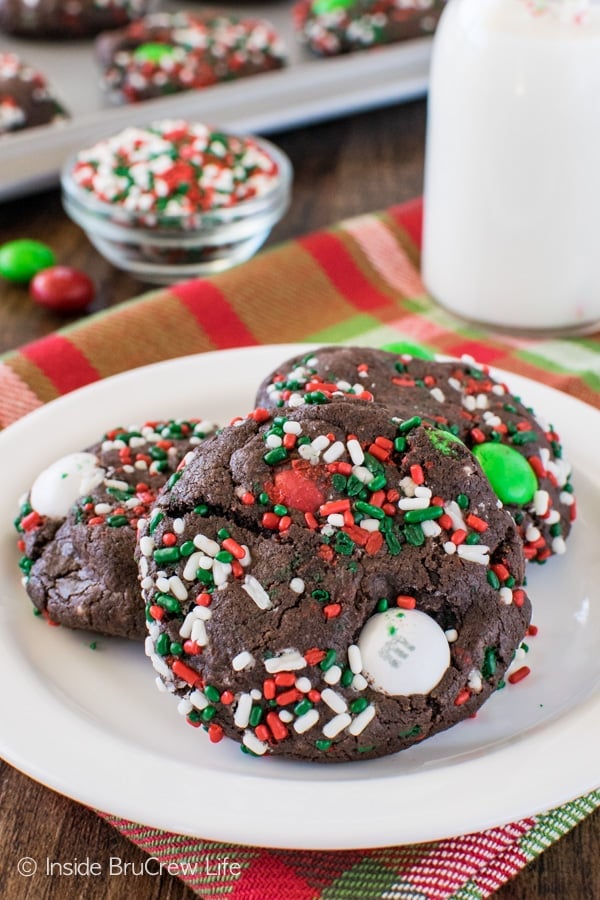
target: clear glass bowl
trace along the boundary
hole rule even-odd
[[[279,172],[271,188],[261,196],[240,202],[230,207],[197,212],[193,217],[157,217],[155,224],[140,223],[140,213],[132,213],[122,207],[103,202],[75,182],[72,176],[77,154],[70,157],[63,166],[61,177],[63,207],[71,219],[83,229],[93,245],[110,263],[143,281],[160,284],[168,284],[177,280],[215,274],[248,260],[264,243],[274,225],[283,217],[289,206],[293,173],[289,159],[281,150],[266,140],[253,137],[253,141],[277,163]]]

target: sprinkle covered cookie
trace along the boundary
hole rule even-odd
[[[187,452],[196,447],[215,426],[198,421],[171,420],[147,423],[141,427],[117,428],[106,434],[101,442],[84,451],[71,454],[58,460],[39,475],[23,502],[15,524],[19,534],[20,564],[27,592],[34,605],[50,622],[134,639],[142,639],[145,633],[143,605],[140,596],[134,554],[138,519],[146,515],[160,488],[172,477]]]
[[[193,13],[157,13],[146,17],[121,30],[101,35],[97,40],[97,56],[103,72],[103,83],[106,89],[122,102],[134,102],[187,90],[196,89],[280,68],[285,64],[283,45],[273,26],[268,21],[206,12]]]
[[[513,516],[523,539],[525,556],[528,560],[540,562],[565,552],[566,540],[576,513],[569,463],[564,459],[559,437],[553,427],[537,418],[534,412],[489,374],[488,369],[470,361],[440,362],[409,357],[371,348],[332,346],[289,359],[265,379],[258,392],[257,403],[266,407],[319,403],[332,396],[365,396],[385,404],[394,415],[406,415],[415,411],[456,434],[475,454],[499,498]]]
[[[345,400],[271,414],[261,408],[207,440],[163,489],[149,517],[140,523],[139,564],[149,630],[146,646],[162,687],[177,695],[179,711],[192,726],[204,727],[213,743],[228,735],[247,752],[321,761],[341,761],[375,757],[401,750],[472,715],[498,686],[529,623],[530,605],[521,584],[524,571],[522,546],[511,517],[498,503],[472,454],[452,435],[421,424],[418,416],[398,420],[379,404]]]
[[[59,0],[0,0],[0,30],[19,35],[44,38],[78,37],[96,33],[105,29],[120,27],[149,11],[154,4],[153,0],[70,0],[66,3]]]
[[[330,56],[364,49],[374,46],[408,40],[430,35],[434,32],[447,0],[301,0],[294,6],[294,21],[300,39],[318,56]]]
[[[45,76],[22,60],[13,52],[0,53],[0,137],[5,134],[27,128],[56,122],[66,118],[66,113],[51,92]]]

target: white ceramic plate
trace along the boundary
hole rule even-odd
[[[323,849],[369,847],[430,840],[501,824],[557,805],[598,786],[600,727],[600,476],[593,434],[600,434],[600,413],[572,398],[525,379],[502,373],[507,382],[559,428],[574,466],[580,513],[567,555],[530,570],[529,583],[539,635],[530,640],[529,678],[494,695],[477,717],[400,754],[375,761],[324,766],[248,757],[232,741],[211,745],[203,732],[188,727],[177,712],[174,699],[155,690],[153,673],[140,645],[100,638],[96,652],[89,649],[90,635],[48,627],[33,615],[20,583],[12,522],[18,499],[40,469],[61,455],[91,443],[107,428],[161,416],[199,416],[225,421],[252,408],[254,389],[263,375],[300,348],[280,345],[203,354],[143,368],[91,385],[43,407],[0,434],[0,470],[4,473],[0,551],[0,603],[1,753],[7,761],[39,781],[79,801],[144,824],[217,840],[269,846]]]

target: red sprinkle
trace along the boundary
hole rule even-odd
[[[464,542],[467,536],[467,532],[463,529],[457,529],[451,536],[450,541],[458,546]]]
[[[321,699],[321,694],[317,689],[313,689],[308,692],[307,696],[310,701],[314,703],[319,703]]]
[[[294,673],[288,672],[280,672],[275,675],[274,678],[275,685],[278,687],[291,687],[295,685],[296,677]]]
[[[405,595],[398,595],[396,599],[396,605],[401,608],[410,610],[415,609],[416,605],[416,600],[413,596]]]
[[[24,531],[28,532],[33,530],[42,524],[43,520],[39,513],[34,510],[22,518],[20,524]]]
[[[276,692],[276,687],[274,679],[266,679],[263,683],[263,694],[266,700],[271,700],[275,698]]]
[[[267,512],[263,514],[261,522],[262,526],[271,530],[278,530],[280,518],[273,512]]]
[[[465,520],[468,525],[475,531],[479,533],[485,532],[489,527],[488,523],[483,520],[472,513],[467,516]]]
[[[201,592],[196,599],[196,605],[207,607],[211,605],[211,595],[206,592]]]
[[[323,609],[324,614],[327,619],[335,618],[339,616],[341,612],[341,605],[338,603],[326,605]]]
[[[219,742],[223,739],[224,735],[224,731],[221,725],[215,723],[211,723],[208,728],[208,735],[210,742],[215,743]]]
[[[276,697],[276,701],[279,706],[286,706],[292,703],[296,702],[302,698],[301,692],[294,688],[280,694]]]
[[[425,478],[422,467],[416,464],[410,467],[410,474],[412,479],[416,485],[421,485],[425,482]]]
[[[508,676],[509,683],[513,684],[517,684],[529,675],[531,671],[528,666],[523,666]]]
[[[202,651],[201,647],[198,645],[196,641],[190,640],[186,640],[183,645],[183,649],[186,654],[191,655],[199,655]]]
[[[149,609],[149,613],[151,617],[155,620],[162,620],[166,612],[165,609],[157,605],[152,605]]]
[[[186,665],[181,660],[176,659],[171,666],[173,673],[179,678],[180,678],[193,687],[201,688],[203,684],[202,679],[198,673]]]
[[[170,547],[174,546],[177,542],[177,538],[175,534],[170,532],[166,532],[162,537],[162,542],[164,546]]]
[[[250,492],[245,492],[241,497],[241,502],[245,505],[250,505],[254,504],[255,500],[254,495]]]
[[[539,630],[538,626],[531,624],[528,628],[527,632],[528,636],[535,636],[537,635]]]
[[[454,702],[454,705],[459,706],[463,705],[465,703],[470,699],[471,695],[470,691],[467,689],[462,689],[457,696]]]
[[[231,553],[238,560],[243,558],[245,554],[245,550],[232,538],[226,538],[222,543],[223,549]]]
[[[320,506],[319,513],[322,516],[327,516],[331,514],[341,513],[350,509],[350,500],[344,498],[343,500],[331,501]]]
[[[263,742],[267,742],[271,739],[271,734],[269,728],[264,724],[259,724],[255,729],[255,734],[257,738]]]
[[[235,697],[231,691],[226,690],[222,692],[220,698],[220,702],[224,705],[228,706],[234,701]]]
[[[288,735],[288,729],[275,712],[271,711],[266,715],[266,720],[269,727],[275,740],[284,740]]]
[[[512,597],[514,605],[520,608],[524,605],[525,599],[525,593],[522,589],[517,589],[513,591]]]
[[[311,648],[303,654],[304,658],[309,666],[314,666],[319,664],[325,657],[326,653],[322,650],[318,648]]]
[[[271,418],[271,414],[268,410],[259,407],[249,414],[249,418],[253,419],[256,423],[262,423],[267,421]]]

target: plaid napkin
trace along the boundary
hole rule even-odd
[[[5,426],[53,398],[91,382],[131,368],[187,354],[244,345],[305,341],[315,343],[342,342],[376,346],[400,340],[414,342],[450,355],[470,354],[482,361],[544,382],[596,406],[600,406],[600,334],[578,339],[539,341],[511,338],[466,325],[439,308],[426,295],[418,270],[422,205],[417,201],[379,213],[358,217],[264,253],[243,266],[207,280],[189,282],[130,301],[5,355],[0,361],[0,426]],[[600,790],[551,811],[487,831],[428,844],[381,849],[332,852],[283,851],[234,846],[183,837],[104,815],[121,833],[164,864],[179,863],[179,876],[205,900],[343,900],[450,900],[478,900],[489,895],[600,805]],[[218,862],[227,856],[240,866],[219,869]]]

